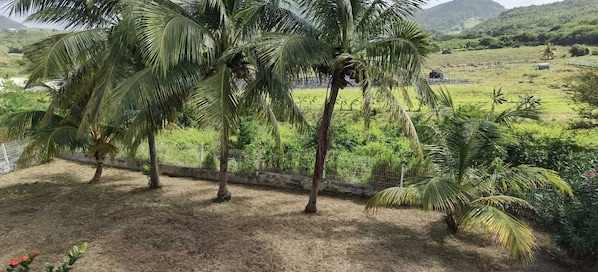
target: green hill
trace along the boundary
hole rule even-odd
[[[475,38],[480,38],[484,36],[500,37],[502,40],[509,39],[526,44],[542,44],[546,42],[552,42],[556,44],[569,45],[576,43],[589,44],[594,45],[598,44],[598,0],[563,0],[565,1],[536,6],[523,7],[511,9],[472,28],[463,32],[460,37],[468,39]]]
[[[3,76],[7,74],[12,75],[20,75],[25,63],[22,59],[20,53],[25,45],[33,43],[56,33],[56,30],[31,28],[24,29],[19,29],[15,31],[0,30],[0,76]]]
[[[23,29],[27,27],[23,25],[4,16],[1,16],[0,14],[0,29],[5,29],[3,30],[10,29]]]
[[[453,1],[441,4],[428,9],[425,9],[415,14],[415,18],[430,32],[437,35],[446,34],[450,32],[455,33],[471,27],[484,21],[489,18],[496,17],[502,12],[506,10],[503,6],[490,0],[455,0]]]

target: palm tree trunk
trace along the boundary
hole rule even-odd
[[[96,161],[96,171],[93,177],[90,181],[89,183],[94,183],[99,182],[100,179],[103,171],[103,163],[105,156],[100,154],[99,152],[96,152],[94,156]]]
[[[228,127],[224,124],[221,137],[220,164],[219,177],[219,187],[216,200],[220,202],[226,201],[230,201],[233,195],[228,191],[227,187],[228,171],[228,163],[229,151],[228,146],[229,136]]]
[[[458,231],[458,224],[455,219],[454,216],[455,215],[451,213],[447,213],[445,220],[445,221],[447,225],[447,231],[448,231],[452,234],[456,234]]]
[[[155,137],[154,133],[153,132],[148,134],[148,141],[150,157],[150,188],[161,188],[162,186],[159,175],[158,164],[156,148]]]
[[[330,140],[329,130],[332,118],[334,108],[341,85],[342,75],[338,73],[333,76],[331,91],[329,99],[326,102],[322,118],[319,125],[318,136],[318,145],[317,147],[312,186],[308,203],[304,211],[306,213],[317,213],[317,205],[316,207],[318,188],[319,184],[323,179],[325,168],[325,163]]]

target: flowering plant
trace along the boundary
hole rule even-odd
[[[48,263],[46,263],[44,267],[46,272],[67,272],[71,270],[74,264],[77,260],[81,259],[86,252],[87,247],[87,243],[83,243],[82,247],[73,246],[68,254],[69,260],[63,263],[56,267]],[[31,252],[24,255],[20,258],[15,258],[10,260],[8,264],[9,266],[6,270],[9,272],[27,272],[31,271],[30,265],[39,254],[39,250],[35,250]]]

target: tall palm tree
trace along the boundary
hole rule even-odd
[[[238,117],[242,109],[253,109],[272,125],[274,135],[278,134],[276,126],[276,115],[270,103],[282,104],[284,113],[299,124],[304,124],[304,118],[293,102],[290,92],[290,79],[284,75],[277,77],[260,57],[259,50],[252,42],[255,37],[264,32],[279,28],[280,19],[293,13],[278,5],[278,1],[257,0],[253,1],[229,0],[218,1],[202,0],[175,5],[157,1],[130,1],[136,21],[141,54],[150,65],[149,70],[162,72],[165,78],[172,78],[188,72],[187,82],[193,86],[189,88],[180,88],[160,89],[149,101],[159,101],[166,97],[176,97],[188,99],[197,107],[199,123],[212,125],[220,129],[220,182],[216,200],[223,201],[231,199],[231,194],[227,187],[228,157],[230,131],[238,124]],[[141,83],[141,77],[139,83],[148,86],[153,84]]]
[[[325,161],[330,142],[329,130],[339,91],[349,85],[352,80],[361,88],[364,99],[363,111],[367,127],[369,123],[372,100],[372,87],[376,87],[376,94],[384,98],[391,106],[393,115],[402,126],[406,134],[412,141],[413,148],[417,154],[422,155],[416,132],[407,113],[391,91],[398,88],[407,99],[406,85],[414,85],[419,94],[428,105],[434,104],[434,97],[430,88],[419,77],[425,58],[429,51],[429,36],[413,22],[405,21],[425,2],[420,0],[394,1],[354,0],[350,1],[340,0],[327,1],[313,0],[293,0],[296,11],[295,20],[284,21],[291,34],[287,35],[271,35],[275,37],[260,41],[264,47],[272,48],[263,58],[268,60],[277,72],[283,74],[300,74],[311,68],[316,73],[328,79],[330,83],[322,115],[319,121],[318,142],[311,192],[305,212],[312,213],[317,211],[316,203],[319,184],[323,178]]]
[[[533,208],[527,201],[518,197],[530,190],[547,187],[551,187],[567,195],[573,195],[569,185],[553,171],[525,165],[510,165],[504,162],[506,152],[502,145],[507,135],[502,125],[510,125],[514,118],[535,117],[534,110],[526,109],[506,110],[498,114],[489,113],[480,115],[464,107],[454,108],[450,96],[443,94],[441,103],[446,106],[438,121],[430,131],[435,131],[430,139],[434,139],[434,143],[426,147],[428,157],[432,163],[433,168],[426,175],[413,179],[406,187],[394,187],[380,191],[367,202],[366,209],[375,209],[388,206],[411,205],[422,209],[442,212],[449,232],[456,233],[461,227],[481,227],[491,234],[517,259],[527,261],[531,260],[535,245],[533,233],[526,225],[509,212],[521,207],[529,209]]]

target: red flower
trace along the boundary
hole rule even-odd
[[[38,250],[33,250],[30,255],[31,257],[32,258],[33,258],[39,255],[40,253],[40,251]]]
[[[19,261],[19,260],[15,258],[15,259],[10,260],[9,262],[9,266],[12,267],[16,267],[18,265]]]
[[[29,259],[27,255],[25,255],[21,257],[21,262],[27,262]]]

